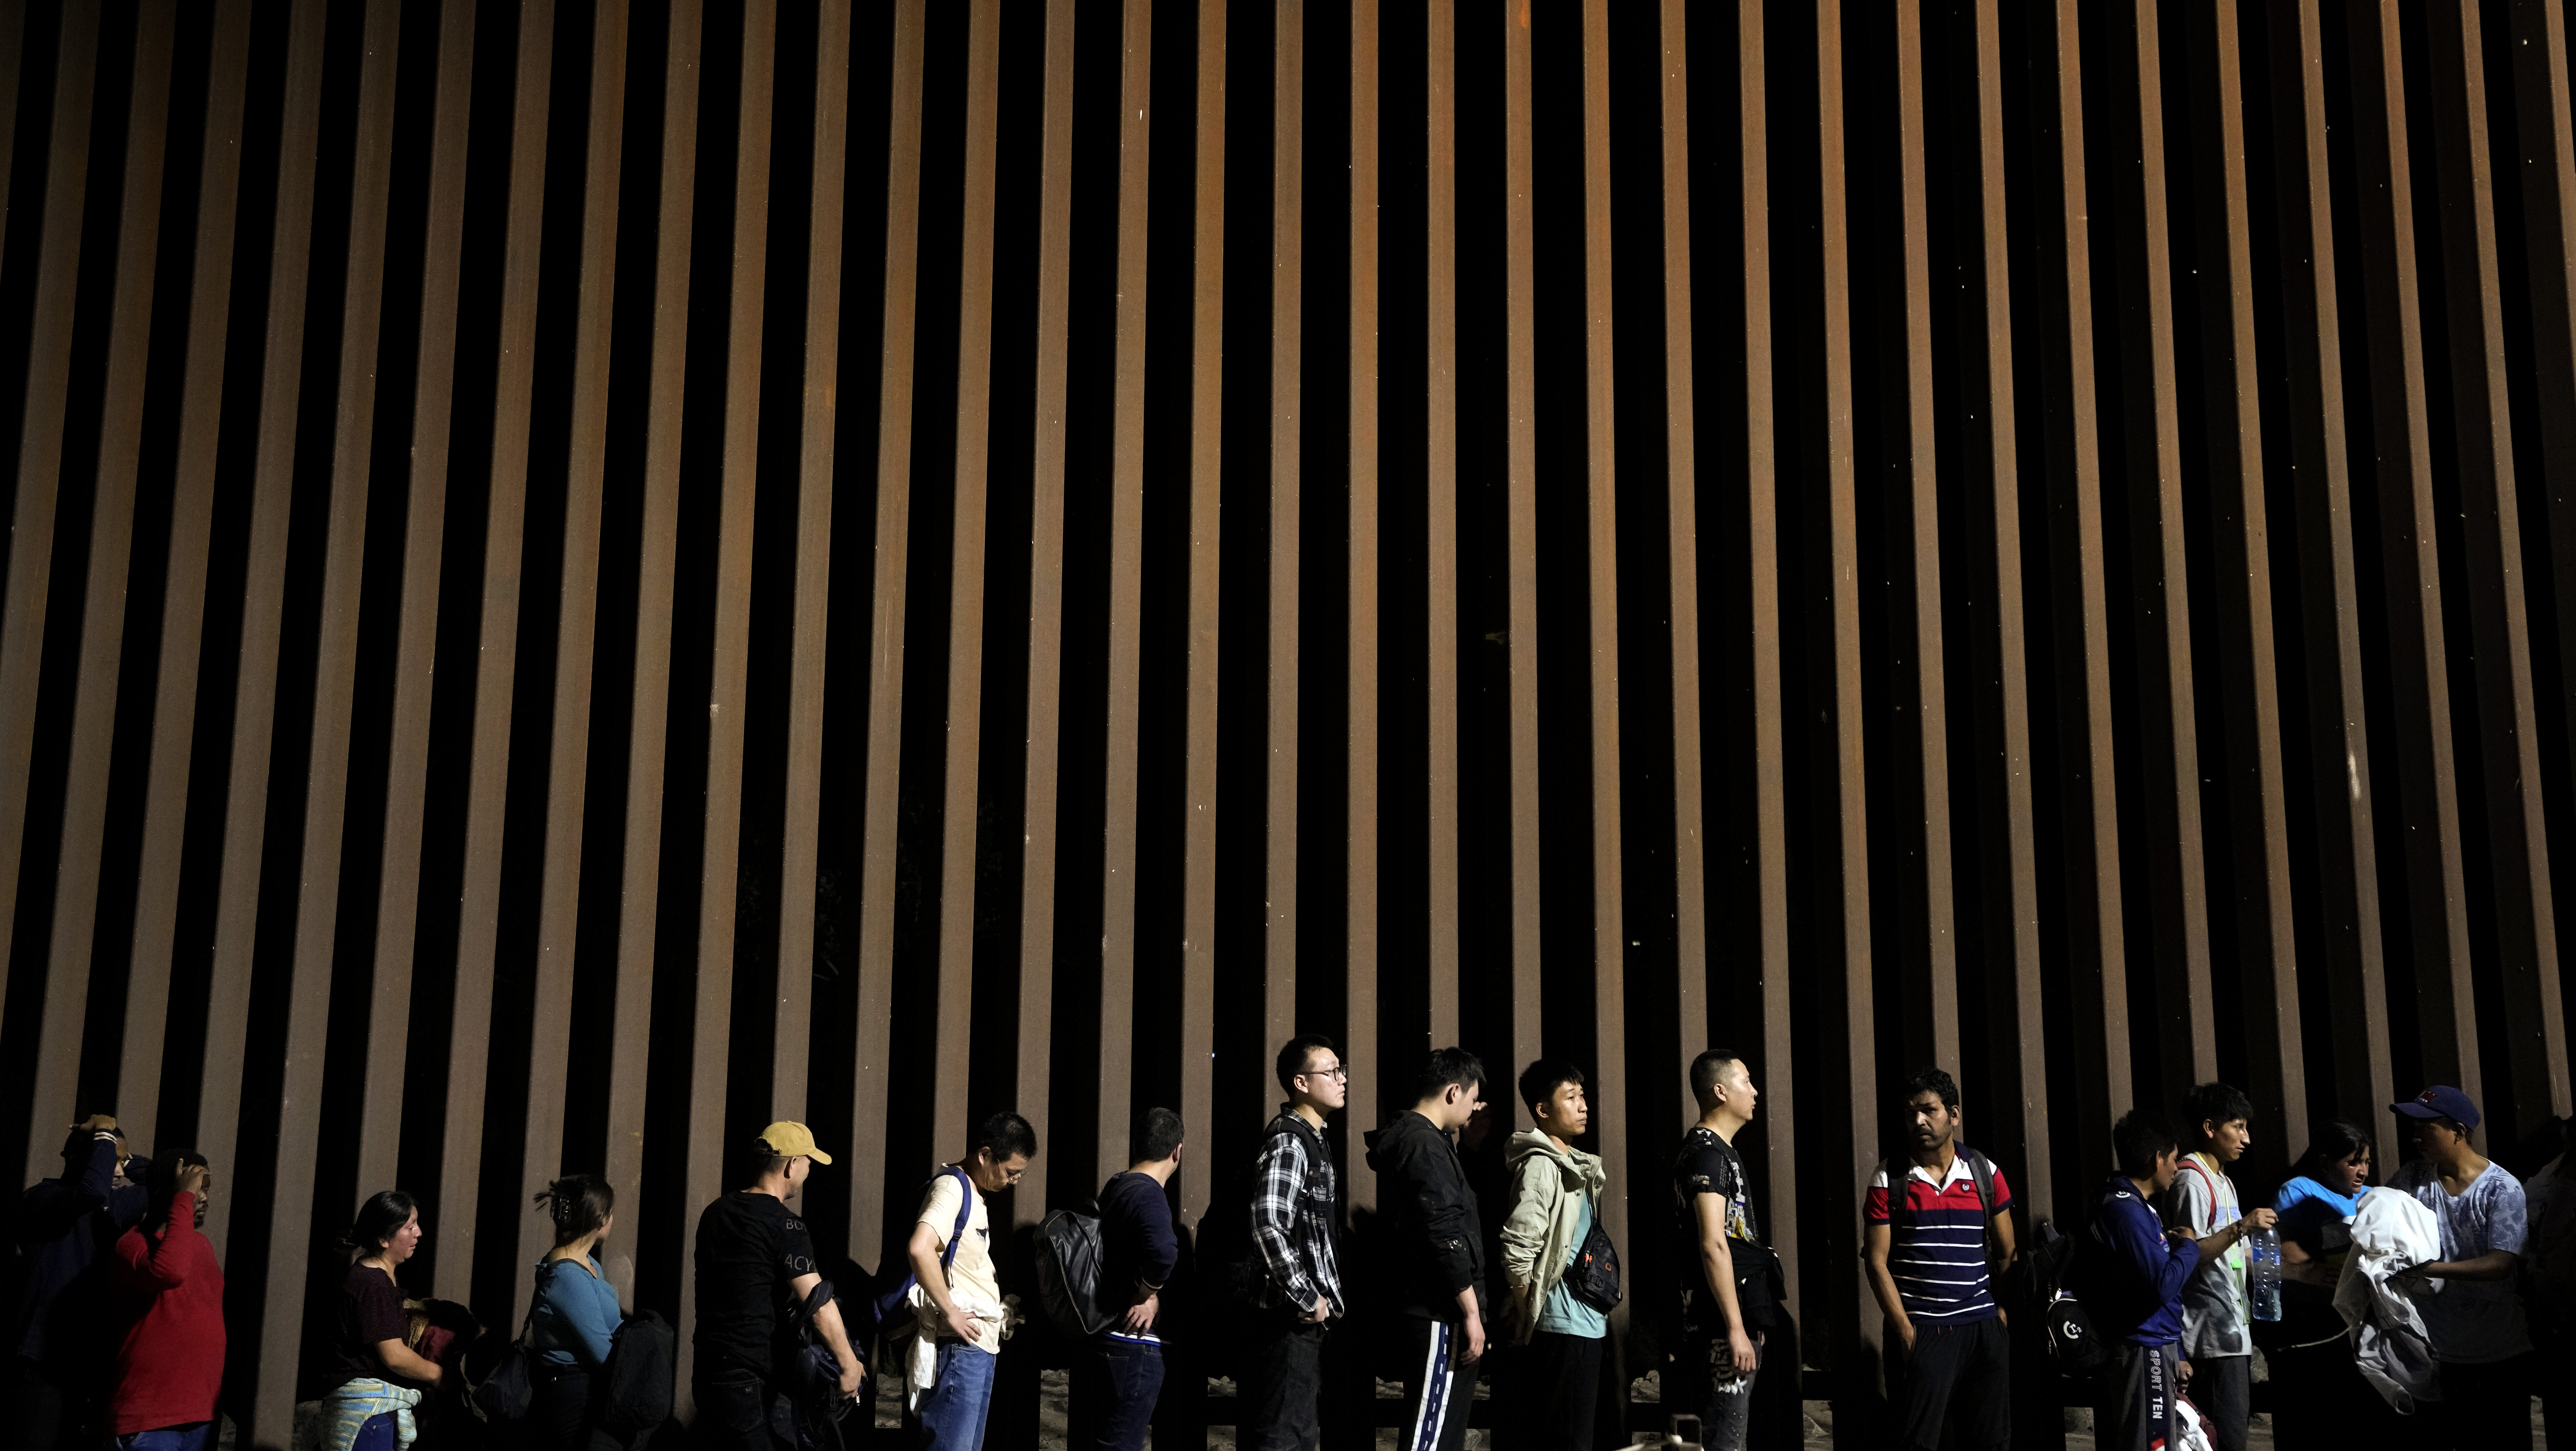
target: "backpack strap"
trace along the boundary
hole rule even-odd
[[[955,1225],[943,1250],[940,1262],[943,1273],[947,1270],[956,1256],[962,1236],[969,1222],[974,1204],[975,1189],[971,1179],[959,1165],[950,1165],[942,1174],[955,1174],[961,1185],[961,1201]]]

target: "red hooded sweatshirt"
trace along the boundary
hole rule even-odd
[[[108,1269],[120,1294],[128,1324],[118,1354],[116,1387],[109,1406],[112,1432],[119,1436],[213,1420],[226,1354],[222,1272],[208,1241],[195,1227],[195,1195],[183,1191],[173,1197],[167,1226],[155,1237],[140,1227],[127,1230],[117,1243]]]

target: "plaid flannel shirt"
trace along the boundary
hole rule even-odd
[[[1346,1305],[1337,1262],[1334,1227],[1336,1199],[1335,1167],[1329,1155],[1310,1151],[1308,1141],[1314,1132],[1301,1121],[1287,1127],[1275,1118],[1265,1137],[1257,1166],[1256,1190],[1251,1204],[1252,1236],[1267,1271],[1256,1302],[1263,1308],[1290,1306],[1308,1312],[1319,1295],[1326,1299],[1333,1317],[1343,1315]],[[1284,1105],[1280,1118],[1290,1117]]]

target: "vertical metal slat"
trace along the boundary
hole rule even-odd
[[[1427,638],[1426,643],[1428,904],[1429,1035],[1433,1046],[1458,1041],[1460,1002],[1460,897],[1457,494],[1458,476],[1456,78],[1455,0],[1428,0],[1426,242],[1427,378],[1426,420]]]
[[[1210,1123],[1212,1111],[1213,999],[1220,604],[1222,365],[1224,274],[1226,0],[1200,0],[1197,26],[1190,447],[1185,793],[1182,974],[1179,1043],[1184,1122]],[[1192,1223],[1205,1211],[1211,1190],[1210,1175],[1190,1175],[1182,1194],[1182,1211]]]
[[[897,0],[892,48],[885,288],[872,608],[871,671],[862,848],[860,971],[853,1079],[853,1123],[867,1124],[881,1109],[891,1085],[889,1061],[905,615],[908,555],[925,19],[922,0]],[[855,1254],[875,1253],[883,1231],[883,1136],[861,1133],[853,1144],[851,1241]]]
[[[1761,969],[1760,984],[1766,1162],[1773,1236],[1792,1313],[1803,1314],[1795,1162],[1794,1036],[1791,1023],[1783,692],[1780,639],[1776,413],[1771,300],[1767,64],[1763,6],[1743,5],[1738,13],[1740,154],[1745,317],[1746,417],[1756,865]]]
[[[51,577],[54,526],[62,458],[96,69],[98,12],[91,6],[73,5],[63,11],[41,237],[5,594],[0,596],[0,974],[8,970],[20,884],[28,786]],[[47,1177],[58,1157],[58,1131],[79,1114],[72,1103],[86,1002],[86,962],[78,982],[55,980],[47,984],[29,1118],[26,1181]]]
[[[474,30],[472,6],[442,10],[434,114],[400,603],[368,1032],[367,1076],[359,1116],[359,1196],[394,1182],[398,1162],[426,790],[455,363],[459,274],[456,246],[462,229]]]
[[[649,1073],[661,866],[678,495],[689,318],[690,267],[704,13],[701,0],[672,0],[666,63],[651,346],[639,549],[637,617],[610,1086],[606,1168],[612,1183],[640,1183],[646,1087]],[[644,1243],[643,1226],[631,1224],[624,1233],[628,1244]],[[680,1349],[681,1382],[685,1383],[691,1349]]]
[[[848,0],[831,0],[818,9],[816,90],[808,261],[796,554],[782,830],[776,1045],[771,1112],[802,1119],[807,1113],[823,738],[842,286],[852,14]]]
[[[1511,1001],[1512,1063],[1528,1063],[1539,1053],[1541,939],[1536,522],[1534,231],[1530,18],[1526,6],[1505,11],[1505,266],[1507,461],[1507,626],[1512,928]]]
[[[1662,216],[1664,227],[1665,380],[1667,452],[1667,504],[1674,746],[1673,796],[1676,952],[1679,1062],[1686,1066],[1702,1047],[1708,1028],[1708,972],[1699,624],[1696,415],[1689,175],[1689,85],[1683,0],[1662,0],[1659,13]],[[1683,1123],[1697,1118],[1696,1104],[1686,1079],[1680,1085]]]
[[[153,723],[138,869],[119,1095],[120,1120],[140,1144],[159,1144],[157,1118],[195,724],[214,484],[215,440],[220,427],[248,52],[249,0],[220,0],[213,23],[187,328]],[[210,1224],[220,1235],[222,1206]]]
[[[1104,784],[1101,1081],[1095,1178],[1125,1167],[1132,1107],[1140,655],[1145,364],[1151,107],[1151,0],[1126,0],[1123,16],[1113,414],[1111,426],[1111,500]]]
[[[1270,437],[1266,922],[1263,984],[1265,1043],[1281,1043],[1296,1032],[1299,640],[1302,386],[1304,37],[1302,0],[1275,0],[1271,266]]]
[[[1349,398],[1350,474],[1348,725],[1349,739],[1345,1062],[1372,1073],[1379,1057],[1378,976],[1379,633],[1378,284],[1379,252],[1379,13],[1377,0],[1353,0],[1351,45]],[[1374,1175],[1345,1174],[1352,1211],[1375,1208]]]
[[[972,1006],[987,494],[991,377],[999,42],[998,5],[988,0],[972,9],[968,50],[951,591],[947,669],[946,748],[933,1130],[934,1143],[942,1150],[965,1146],[968,1128],[967,1081]]]
[[[752,0],[744,7],[734,190],[719,524],[715,553],[709,720],[692,1045],[684,1208],[705,1204],[723,1192],[724,1151],[730,1122],[727,1066],[730,1046],[754,537],[776,39],[776,0]],[[696,1279],[693,1238],[686,1244],[680,1289],[682,1319],[694,1321]]]
[[[275,1172],[254,1424],[263,1430],[289,1424],[300,1370],[296,1356],[309,1262],[313,1179],[320,1141],[323,1071],[337,934],[344,818],[369,491],[399,28],[399,0],[369,0],[364,16],[364,54],[358,86],[347,260],[325,549],[320,597],[301,870],[283,1054]],[[393,1051],[376,1044],[374,1057]]]
[[[1075,12],[1073,0],[1049,0],[1046,21],[1044,128],[1042,141],[1031,560],[1029,663],[1025,779],[1020,991],[1016,1105],[1046,1143],[1053,1142],[1050,1127],[1055,951],[1054,937],[1061,702],[1070,251]],[[1043,1193],[1013,1195],[1014,1220],[1033,1224],[1046,1210]]]
[[[67,1123],[75,1111],[63,1082],[76,1076],[87,1002],[124,635],[143,398],[155,278],[174,19],[171,5],[148,0],[138,14],[112,311],[102,402],[80,651],[55,879],[44,1038],[39,1047],[38,1129],[29,1147],[50,1153],[60,1142],[41,1130],[48,1111]],[[151,1144],[128,1124],[137,1144]]]

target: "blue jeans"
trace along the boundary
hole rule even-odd
[[[116,1441],[120,1451],[206,1451],[210,1444],[213,1425],[210,1421],[154,1429],[117,1436]]]
[[[1143,1451],[1165,1375],[1165,1365],[1159,1345],[1104,1334],[1093,1342],[1093,1354],[1106,1404],[1098,1426],[1097,1451]],[[1091,1451],[1089,1446],[1076,1445],[1072,1451]]]
[[[981,1451],[995,1377],[998,1356],[961,1341],[940,1341],[936,1348],[936,1384],[922,1395],[912,1416],[918,1426],[920,1451]]]
[[[393,1414],[380,1414],[369,1418],[363,1423],[353,1439],[350,1451],[395,1451],[399,1443],[399,1429],[397,1419]]]

